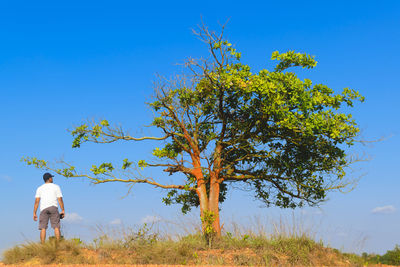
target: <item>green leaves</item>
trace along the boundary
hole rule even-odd
[[[85,124],[83,124],[75,128],[71,133],[75,138],[74,138],[72,146],[74,148],[79,148],[82,142],[88,140],[87,134],[88,128],[89,127]]]
[[[227,41],[216,41],[212,44],[211,49],[213,50],[220,50],[219,54],[220,53],[225,55],[223,56],[227,56],[227,58],[239,61],[241,57],[241,53],[237,52],[238,51],[234,48],[233,48],[232,44]],[[216,51],[214,52],[217,53]]]
[[[46,169],[48,164],[46,161],[38,159],[35,157],[24,157],[20,160],[23,161],[28,165],[32,165],[37,168],[42,169]]]
[[[109,173],[113,171],[114,169],[112,163],[102,163],[98,168],[96,165],[92,165],[91,172],[96,175]]]
[[[57,173],[67,178],[76,176],[76,171],[74,166],[70,166],[70,167],[62,169],[57,170]]]
[[[161,201],[167,205],[178,204],[182,205],[181,210],[184,215],[191,211],[192,207],[199,207],[200,203],[198,196],[196,192],[192,190],[186,190],[197,183],[197,182],[194,176],[187,176],[187,180],[185,185],[185,189],[181,191],[177,190],[169,190],[165,197]],[[218,201],[221,203],[225,201],[228,189],[226,184],[222,183],[220,186],[220,193]],[[207,195],[209,194],[210,186],[208,182],[206,185]]]
[[[134,162],[129,162],[128,159],[124,159],[123,162],[122,169],[124,170],[130,167],[133,163]]]
[[[213,226],[213,222],[214,223],[216,219],[216,215],[215,213],[211,211],[205,210],[204,212],[203,210],[203,215],[201,218],[202,223],[204,227],[203,232],[208,240],[209,239],[215,234],[215,230]],[[211,241],[209,241],[209,245],[211,248]]]
[[[101,126],[109,127],[107,126],[109,126],[109,122],[107,120],[103,120],[100,122]]]
[[[139,160],[138,163],[138,167],[140,167],[143,171],[143,167],[144,168],[148,166],[148,163],[144,160]]]
[[[96,141],[100,139],[101,138],[108,137],[104,130],[110,131],[111,130],[109,122],[106,120],[101,120],[99,124],[94,123],[90,123],[90,124],[85,123],[77,127],[72,131],[71,130],[71,134],[74,138],[72,145],[73,148],[79,148],[82,143],[90,141]]]
[[[59,169],[52,169],[47,161],[38,159],[35,157],[24,157],[20,160],[23,161],[28,165],[32,165],[37,168],[49,170],[50,169],[54,171],[58,174],[68,178],[69,177],[77,176],[76,175],[76,171],[74,166],[69,166],[65,168]]]
[[[280,72],[290,67],[296,66],[300,66],[304,68],[312,68],[316,66],[317,65],[317,61],[315,61],[314,57],[304,53],[295,53],[295,51],[289,51],[285,53],[280,54],[278,51],[276,51],[272,53],[271,59],[274,60],[278,60],[280,61],[276,67],[275,66],[275,71]]]
[[[165,126],[165,122],[163,117],[155,117],[153,120],[152,126],[153,125],[157,127],[161,127],[160,128],[164,126]]]
[[[180,152],[179,148],[175,145],[171,144],[166,144],[166,146],[162,149],[161,149],[157,147],[154,149],[152,154],[156,157],[159,158],[167,158],[172,159],[176,158],[179,154]]]

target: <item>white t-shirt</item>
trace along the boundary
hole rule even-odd
[[[40,211],[52,206],[58,207],[57,197],[58,198],[62,197],[61,189],[58,185],[51,183],[46,183],[42,185],[36,190],[36,193],[35,198],[40,198]]]

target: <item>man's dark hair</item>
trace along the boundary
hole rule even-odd
[[[50,178],[55,177],[53,175],[49,173],[45,173],[43,176],[44,183],[45,182],[47,182]]]

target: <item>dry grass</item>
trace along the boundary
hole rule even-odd
[[[289,231],[280,231],[269,235],[260,232],[256,234],[251,231],[243,232],[237,231],[233,234],[229,232],[225,233],[221,239],[214,242],[211,249],[200,233],[171,237],[153,232],[147,225],[135,231],[126,229],[118,238],[104,232],[92,242],[86,244],[78,239],[63,240],[57,244],[53,239],[43,245],[36,243],[29,243],[15,247],[6,251],[3,256],[3,262],[7,264],[22,264],[27,265],[50,264],[145,264],[190,265],[282,266],[362,266],[362,261],[360,257],[353,255],[345,255],[336,250],[326,247],[320,242],[316,242],[304,233]]]
[[[30,242],[10,249],[4,252],[3,257],[3,263],[8,264],[22,264],[26,265],[49,264],[74,264],[81,263],[88,264],[95,263],[87,259],[86,255],[83,254],[82,245],[74,239],[70,240],[64,240],[58,243],[53,239],[43,244]]]

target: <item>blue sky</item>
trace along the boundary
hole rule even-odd
[[[364,139],[373,140],[386,137],[384,141],[364,147],[358,147],[356,152],[369,154],[373,160],[357,166],[354,177],[363,176],[356,189],[347,194],[333,193],[329,195],[329,200],[318,209],[307,208],[293,211],[297,218],[331,246],[348,251],[382,253],[400,243],[399,221],[400,198],[399,163],[400,133],[398,105],[399,91],[400,4],[396,1],[331,1],[246,1],[203,1],[199,2],[159,1],[135,3],[131,1],[70,1],[62,3],[51,1],[1,1],[0,6],[0,152],[0,196],[1,204],[0,251],[26,240],[38,240],[37,223],[32,220],[34,192],[41,183],[42,171],[26,166],[20,160],[22,156],[34,156],[54,161],[61,157],[83,168],[105,161],[120,161],[124,158],[139,159],[149,155],[152,143],[101,145],[88,144],[77,150],[71,148],[72,139],[66,130],[88,119],[106,118],[111,122],[120,123],[134,134],[140,135],[148,131],[142,127],[150,122],[151,113],[144,103],[150,100],[155,74],[170,76],[180,71],[176,63],[182,63],[188,56],[197,57],[206,55],[206,49],[190,31],[203,20],[212,28],[217,29],[219,23],[230,19],[226,32],[229,39],[242,54],[242,61],[257,70],[271,67],[270,55],[274,51],[294,50],[315,55],[319,65],[311,71],[301,72],[301,76],[326,84],[336,90],[349,87],[359,90],[366,98],[365,103],[356,105],[352,111],[362,130]],[[93,225],[136,225],[155,218],[174,220],[179,211],[179,206],[164,206],[161,202],[162,191],[146,186],[138,186],[125,198],[127,187],[119,184],[93,186],[81,179],[70,180],[57,176],[54,181],[62,187],[68,218],[63,222],[67,236],[82,236],[90,239]],[[267,224],[272,220],[279,221],[280,216],[291,217],[292,211],[264,207],[246,192],[235,191],[229,193],[229,198],[222,206],[222,221],[228,223],[233,219],[248,227],[256,216]],[[189,221],[198,219],[198,210],[182,218]]]

